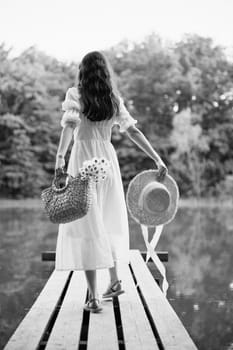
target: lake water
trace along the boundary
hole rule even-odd
[[[167,297],[197,346],[201,350],[233,350],[233,213],[232,208],[204,208],[180,208],[174,221],[165,227],[158,246],[158,250],[166,250],[169,254],[169,261],[166,265],[169,288]],[[41,208],[14,208],[10,208],[0,210],[0,342],[0,348],[2,348],[27,312],[42,289],[54,267],[54,262],[41,262],[41,252],[47,250],[55,250],[58,226],[49,222]],[[145,250],[139,226],[130,219],[131,247]]]

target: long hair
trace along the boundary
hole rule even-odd
[[[111,119],[114,115],[119,113],[119,95],[113,76],[113,71],[106,57],[101,53],[97,51],[93,51],[84,56],[79,66],[78,79],[78,86],[77,86],[83,106],[83,110],[82,111],[85,117],[92,121],[99,121],[109,119]]]

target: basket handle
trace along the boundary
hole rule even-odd
[[[65,185],[61,187],[60,185],[65,183],[67,178],[70,175],[65,171],[64,166],[63,168],[59,168],[55,169],[55,173],[54,178],[52,182],[52,186],[54,191],[58,192],[62,192],[66,188],[68,184],[65,184]]]

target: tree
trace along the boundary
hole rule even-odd
[[[120,91],[130,112],[138,121],[139,127],[168,166],[169,172],[175,176],[182,193],[188,195],[216,195],[225,186],[221,187],[232,175],[233,163],[233,126],[232,119],[233,97],[233,63],[228,60],[222,47],[214,45],[211,39],[193,35],[186,36],[179,42],[171,45],[153,33],[137,44],[126,40],[105,51],[113,67]],[[16,176],[14,172],[15,147],[22,147],[25,160],[37,167],[38,178],[35,182],[35,190],[30,194],[39,193],[39,188],[50,184],[53,175],[56,151],[60,132],[61,106],[67,88],[74,85],[77,67],[76,63],[66,64],[55,59],[34,48],[30,47],[17,57],[10,58],[9,53],[2,44],[0,50],[0,123],[11,138],[12,148],[4,134],[2,139],[9,145],[8,153],[1,142],[3,152],[1,156],[3,172],[8,178]],[[155,167],[152,160],[125,136],[113,130],[112,141],[116,148],[121,166],[123,182],[126,187],[132,177],[141,170]],[[6,185],[4,195],[18,193],[14,188],[20,179],[19,165],[16,161],[15,166],[18,180],[1,180]],[[24,167],[28,174],[33,178],[30,167]],[[20,189],[22,195],[27,195],[23,193],[25,186]],[[187,142],[184,150],[181,142]],[[183,135],[186,129],[187,135]]]
[[[175,149],[174,153],[172,154],[171,159],[178,174],[182,181],[180,181],[181,187],[187,194],[196,195],[194,196],[199,197],[204,193],[206,184],[204,176],[206,168],[206,163],[204,155],[209,151],[209,140],[207,136],[203,135],[201,126],[195,122],[200,117],[192,113],[190,107],[176,114],[173,121],[173,130],[171,136],[171,141]]]
[[[32,47],[24,51],[20,56],[13,58],[9,58],[9,53],[2,44],[0,48],[0,74],[1,78],[0,95],[1,102],[0,109],[0,122],[2,126],[2,135],[1,142],[2,150],[1,159],[3,169],[1,179],[1,191],[2,195],[20,196],[30,196],[38,195],[42,187],[48,186],[51,182],[54,170],[55,158],[59,135],[61,114],[62,116],[61,103],[64,98],[66,89],[70,86],[75,77],[75,64],[66,65]]]
[[[20,116],[16,116],[9,114],[5,114],[0,120],[0,161],[2,170],[0,174],[0,186],[2,195],[9,195],[13,197],[32,196],[39,193],[39,191],[45,179],[48,177],[45,171],[42,171],[39,163],[35,158],[31,148],[31,143],[29,135],[29,131],[24,122]]]
[[[187,35],[183,40],[176,45],[175,52],[182,67],[182,73],[186,81],[185,85],[180,87],[180,93],[177,101],[178,109],[181,110],[190,106],[193,112],[201,116],[197,122],[201,126],[202,134],[209,138],[209,150],[205,153],[206,171],[205,170],[206,186],[205,193],[211,193],[216,195],[217,184],[222,181],[230,174],[232,174],[233,164],[233,137],[232,116],[233,100],[232,96],[233,84],[233,64],[227,58],[223,49],[219,46],[214,45],[213,40],[209,38],[205,38],[195,35],[191,36]]]

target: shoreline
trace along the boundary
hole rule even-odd
[[[204,198],[200,199],[194,198],[181,198],[179,201],[179,207],[182,208],[196,208],[194,207],[203,208],[207,207],[216,208],[221,207],[228,208],[232,208],[233,206],[233,199],[224,200],[219,198]],[[17,208],[34,209],[43,208],[43,204],[41,199],[39,198],[16,199],[9,199],[5,198],[7,199],[0,199],[0,209],[5,209],[9,208],[10,209]]]

